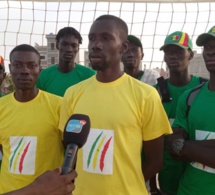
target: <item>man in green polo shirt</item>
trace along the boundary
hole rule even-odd
[[[169,70],[170,76],[166,81],[165,79],[167,89],[169,93],[169,100],[165,100],[162,97],[162,102],[167,115],[171,124],[172,124],[175,119],[176,113],[176,108],[179,98],[183,92],[189,89],[193,88],[201,83],[200,77],[194,75],[190,75],[188,70],[190,61],[193,58],[194,54],[192,50],[193,46],[192,42],[189,36],[186,32],[176,31],[167,36],[164,42],[164,45],[159,49],[164,52],[164,60]],[[166,148],[166,144],[165,142],[164,153],[164,160],[162,169],[159,173],[159,185],[161,190],[163,194],[170,195],[176,195],[178,190],[179,183],[188,163],[179,161],[173,159],[169,152]],[[155,86],[161,93],[162,89],[157,86]],[[168,136],[164,137],[167,138]]]
[[[179,158],[188,162],[188,165],[180,181],[179,189],[177,195],[211,195],[215,194],[215,187],[214,183],[215,179],[215,160],[214,156],[215,152],[215,125],[214,121],[215,107],[214,101],[215,97],[215,31],[215,25],[209,31],[198,36],[195,45],[203,47],[203,53],[202,53],[206,67],[210,74],[210,80],[197,89],[190,90],[182,94],[178,102],[177,110],[175,120],[172,126],[175,133],[167,139],[167,144],[168,148],[171,153]],[[188,96],[189,98],[194,91],[196,94],[189,109],[189,113],[187,112],[188,106]]]

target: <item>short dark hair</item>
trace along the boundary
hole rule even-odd
[[[77,40],[78,38],[79,44],[82,44],[82,40],[83,40],[81,35],[80,34],[75,28],[71,27],[65,27],[61,29],[60,29],[57,34],[55,39],[56,39],[57,42],[61,41],[60,40],[60,38],[67,36],[74,36]]]
[[[128,27],[124,20],[123,20],[120,18],[113,15],[103,15],[99,17],[94,21],[108,20],[112,20],[115,25],[120,32],[120,35],[122,36],[120,36],[123,41],[127,40],[128,32]]]
[[[33,46],[26,44],[22,44],[17,46],[10,52],[9,58],[11,63],[11,57],[13,53],[18,51],[31,52],[35,52],[33,53],[37,54],[39,61],[39,66],[41,62],[40,55],[41,54],[37,51],[38,50],[33,47]]]

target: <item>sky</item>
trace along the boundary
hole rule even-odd
[[[195,44],[196,39],[198,35],[207,31],[215,24],[214,20],[215,16],[215,2],[207,3],[133,3],[111,2],[113,3],[103,2],[46,2],[6,1],[2,0],[0,4],[0,54],[5,58],[6,69],[8,72],[8,66],[7,68],[9,54],[13,47],[19,44],[26,43],[31,44],[33,47],[36,43],[40,45],[47,45],[45,36],[51,33],[55,34],[62,28],[66,26],[71,26],[77,29],[81,34],[83,38],[83,43],[80,48],[79,57],[83,65],[84,58],[84,51],[87,50],[88,40],[87,34],[94,19],[103,14],[111,14],[121,17],[127,23],[129,30],[129,34],[135,35],[141,39],[143,46],[145,55],[142,63],[146,64],[146,68],[165,67],[165,63],[163,61],[163,52],[159,51],[159,49],[163,44],[165,37],[169,34],[175,31],[183,31],[188,33],[194,42],[194,50],[201,54],[201,48],[198,48]]]

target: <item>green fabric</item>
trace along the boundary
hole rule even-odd
[[[37,87],[40,89],[56,95],[63,96],[67,88],[80,82],[91,77],[91,76],[95,74],[95,71],[91,69],[81,65],[77,64],[76,65],[74,69],[68,73],[64,73],[60,72],[57,68],[57,67],[56,63],[55,65],[41,71],[37,84]]]
[[[187,120],[185,120],[187,107],[186,101],[189,94],[190,90],[185,92],[180,98],[178,104],[177,112],[177,116],[173,124],[173,127],[181,127],[185,129],[189,136],[189,140],[205,140],[214,139],[215,135],[215,130],[214,115],[215,105],[214,101],[215,97],[215,91],[208,91],[208,81],[200,90],[193,101],[188,115]],[[215,169],[209,167],[200,163],[194,162],[189,163],[183,176],[181,179],[179,188],[178,195],[211,195],[215,194],[215,187],[214,183],[215,179]]]
[[[164,147],[164,160],[162,169],[159,173],[159,177],[158,177],[161,190],[169,195],[176,195],[177,193],[178,188],[180,179],[185,170],[187,163],[185,162],[180,162],[172,159],[171,155],[169,153],[166,149],[165,144]],[[200,82],[199,77],[193,75],[191,80],[187,85],[180,87],[173,86],[168,80],[167,85],[172,101],[170,102],[163,103],[164,108],[169,119],[171,124],[174,120],[176,115],[176,109],[179,97],[180,97],[183,92],[196,86],[200,84]],[[157,88],[157,85],[155,85],[155,88]]]
[[[128,35],[128,38],[127,38],[129,42],[134,43],[138,46],[142,48],[142,44],[140,39],[133,35]]]
[[[207,39],[211,37],[214,38],[215,38],[215,26],[214,26],[207,32],[209,33],[204,33],[198,36],[196,42],[197,46],[203,46]]]
[[[139,74],[137,79],[140,80],[141,80],[142,77],[144,73],[144,71],[141,71],[140,74]]]

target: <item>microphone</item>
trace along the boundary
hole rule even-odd
[[[79,114],[73,114],[68,120],[65,126],[63,136],[64,143],[67,147],[64,160],[62,167],[62,175],[64,175],[72,171],[74,168],[77,156],[78,149],[80,148],[86,143],[88,135],[89,135],[90,127],[90,120],[88,116],[87,115]]]

